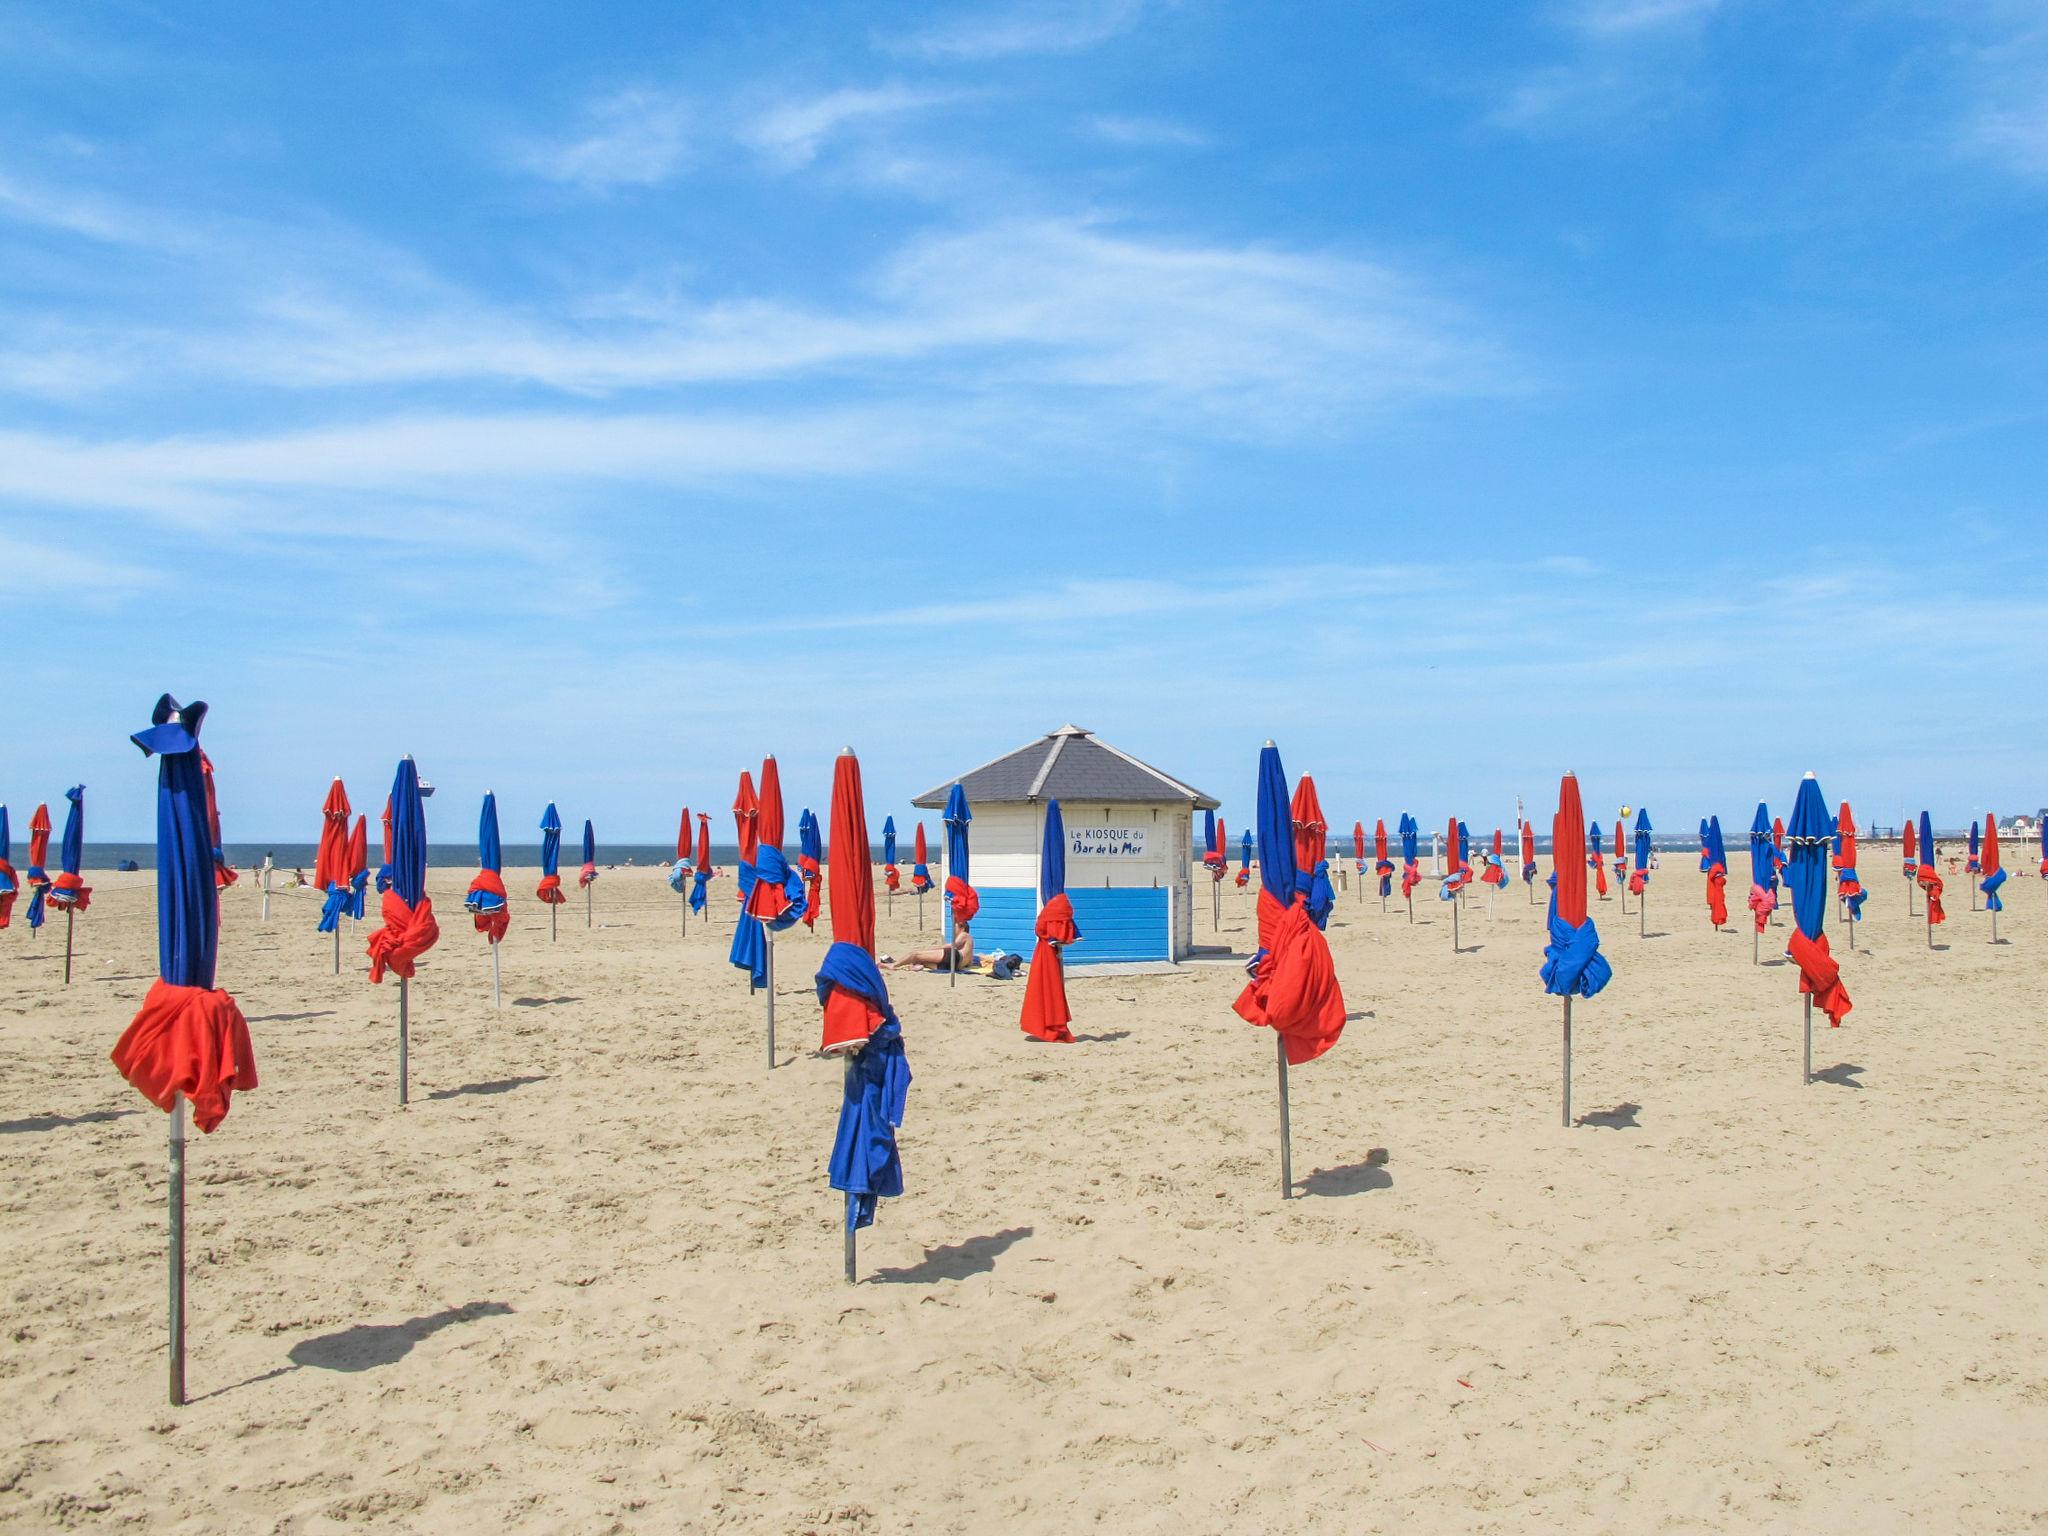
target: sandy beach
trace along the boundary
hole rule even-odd
[[[1690,858],[1666,857],[1642,937],[1617,900],[1594,905],[1617,980],[1576,1012],[1576,1129],[1559,1126],[1559,1006],[1536,983],[1542,925],[1520,886],[1467,907],[1455,958],[1446,905],[1342,897],[1329,933],[1353,1018],[1339,1047],[1293,1075],[1295,1200],[1277,1184],[1273,1037],[1234,1018],[1235,966],[1069,980],[1079,1045],[1030,1045],[1015,1028],[1023,984],[905,974],[893,983],[916,1079],[902,1139],[909,1190],[861,1240],[861,1284],[840,1278],[839,1200],[825,1185],[840,1069],[816,1057],[815,935],[780,941],[780,1066],[765,1071],[761,1005],[725,962],[731,882],[719,881],[716,923],[677,935],[677,900],[653,869],[606,874],[588,931],[576,899],[555,942],[518,871],[502,1012],[493,1012],[487,951],[458,905],[468,869],[431,872],[445,935],[414,983],[411,1107],[395,1103],[395,985],[369,986],[357,941],[336,978],[310,893],[278,894],[267,928],[248,882],[225,893],[221,977],[251,1019],[263,1081],[191,1155],[190,1407],[164,1399],[164,1124],[105,1059],[155,972],[151,876],[98,874],[69,990],[62,988],[62,925],[0,933],[0,1268],[5,1277],[0,1526],[164,1532],[1035,1531],[2010,1531],[2048,1528],[2048,1039],[2048,920],[2040,881],[2014,878],[1998,947],[1958,878],[1932,952],[1889,857],[1865,857],[1875,889],[1854,955],[1831,924],[1856,1008],[1842,1031],[1817,1030],[1815,1085],[1802,1088],[1795,972],[1751,962],[1748,926],[1711,933]],[[900,954],[917,942],[915,901],[883,913],[880,948]],[[1218,940],[1245,949],[1251,906],[1230,888]]]

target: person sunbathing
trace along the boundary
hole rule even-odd
[[[958,971],[967,972],[975,966],[975,952],[971,931],[963,927],[957,930],[952,946],[941,945],[912,952],[899,960],[886,957],[877,962],[882,969],[945,970],[949,967],[949,953],[956,958],[951,963]]]

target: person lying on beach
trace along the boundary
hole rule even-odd
[[[959,928],[952,946],[939,946],[915,951],[898,960],[885,957],[878,962],[882,969],[945,970],[949,964],[949,953],[956,957],[952,963],[961,972],[972,970],[976,961],[972,935],[968,929]]]
[[[303,867],[294,869],[293,880],[293,888],[304,888],[309,884]]]

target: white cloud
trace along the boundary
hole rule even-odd
[[[846,88],[815,97],[784,102],[760,114],[742,129],[739,137],[784,170],[799,169],[814,160],[827,139],[847,128],[894,119],[961,99],[962,93],[891,84],[872,88]]]
[[[1144,116],[1100,115],[1089,120],[1088,129],[1097,138],[1118,146],[1138,148],[1157,147],[1200,147],[1210,142],[1208,136],[1196,129],[1167,118]]]
[[[1144,0],[1040,0],[1036,2],[958,18],[907,35],[877,40],[884,50],[937,62],[970,62],[1012,56],[1069,53],[1092,48],[1136,27],[1145,9]]]
[[[1565,14],[1568,24],[1592,37],[1619,38],[1675,27],[1698,24],[1719,8],[1723,0],[1580,0]]]
[[[548,180],[599,192],[621,187],[659,185],[680,171],[689,150],[689,110],[678,97],[651,89],[629,89],[601,98],[586,107],[584,128],[574,136],[556,141],[526,140],[514,146],[511,158],[520,169]]]

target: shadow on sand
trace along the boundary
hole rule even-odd
[[[1581,1126],[1614,1129],[1641,1129],[1638,1117],[1642,1106],[1634,1103],[1623,1103],[1609,1110],[1591,1112],[1578,1117],[1574,1123]]]
[[[960,1280],[974,1275],[994,1272],[996,1259],[1014,1244],[1033,1235],[1034,1229],[1026,1226],[926,1250],[924,1259],[918,1265],[897,1269],[878,1269],[872,1276],[872,1283],[915,1284],[932,1284],[942,1280]]]
[[[427,1096],[430,1100],[445,1100],[467,1095],[491,1095],[504,1093],[526,1085],[548,1080],[548,1076],[543,1074],[472,1083],[457,1087],[430,1092]]]
[[[1337,1198],[1391,1187],[1392,1179],[1385,1166],[1390,1159],[1386,1148],[1373,1148],[1361,1162],[1330,1169],[1318,1169],[1297,1183],[1303,1196]]]
[[[0,1122],[0,1135],[36,1133],[74,1126],[107,1122],[141,1112],[133,1109],[92,1111],[73,1116],[57,1115],[33,1116],[20,1119]]]

